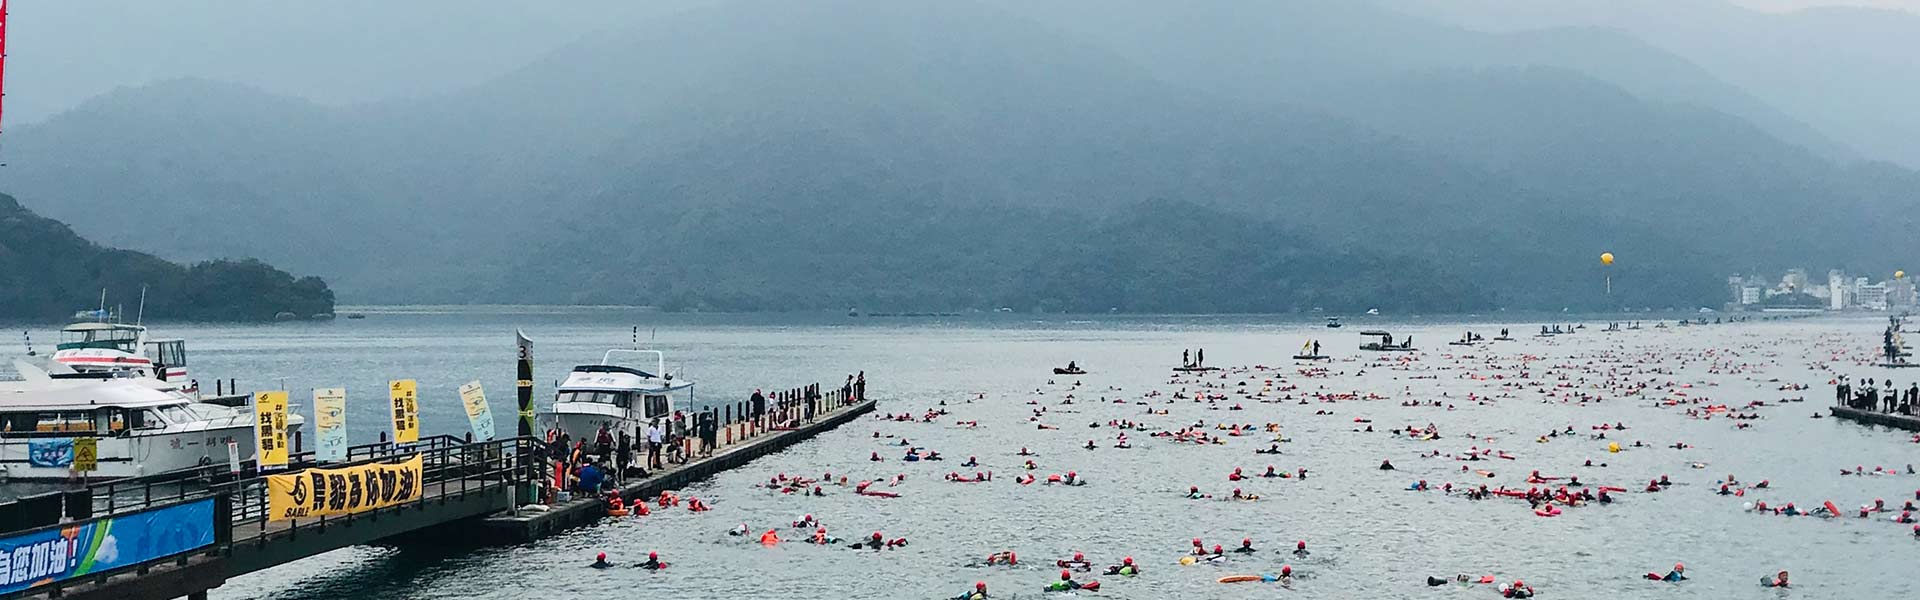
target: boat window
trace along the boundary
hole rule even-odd
[[[162,412],[167,418],[170,421],[177,424],[183,424],[192,422],[197,420],[194,415],[178,405],[160,406]]]
[[[106,409],[108,430],[111,433],[119,433],[128,429],[127,416],[127,411],[119,408]]]
[[[139,414],[138,423],[135,428],[142,429],[155,429],[165,427],[168,423],[155,411],[151,409],[143,409]]]
[[[646,417],[650,419],[666,416],[668,412],[668,403],[667,396],[663,395],[645,395],[645,409]]]
[[[39,431],[38,426],[40,414],[36,413],[8,413],[0,415],[0,431],[11,432],[22,432]]]
[[[158,364],[173,367],[178,367],[186,365],[184,346],[184,341],[168,341],[164,342],[149,342],[148,357]]]
[[[74,412],[48,413],[40,413],[34,431],[45,432],[96,432],[93,413],[76,411]]]

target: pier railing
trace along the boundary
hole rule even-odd
[[[4,598],[41,595],[57,598],[63,589],[102,584],[114,575],[141,572],[169,563],[184,566],[196,556],[229,557],[235,547],[266,548],[277,539],[297,537],[304,530],[350,523],[359,519],[374,519],[432,504],[441,505],[462,500],[471,494],[484,493],[504,498],[512,496],[501,489],[532,481],[534,462],[519,460],[536,452],[536,439],[516,438],[470,443],[452,436],[435,436],[415,444],[397,445],[387,443],[356,446],[350,455],[360,457],[346,462],[315,464],[307,452],[288,469],[256,474],[247,463],[237,478],[229,465],[208,465],[184,471],[104,482],[61,493],[66,519],[19,532],[0,532],[9,535],[58,528],[77,528],[100,521],[211,499],[215,544],[172,556],[114,569],[94,571],[82,577],[49,583],[20,592],[0,595]],[[299,473],[307,468],[347,468],[415,457],[421,457],[421,493],[406,502],[344,515],[274,519],[270,513],[268,475]],[[507,501],[499,502],[484,512],[506,508]]]

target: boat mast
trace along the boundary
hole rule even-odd
[[[143,325],[144,309],[144,304],[146,299],[148,288],[147,284],[143,284],[137,314],[135,326]]]
[[[0,105],[3,105],[4,97],[4,80],[5,46],[6,28],[5,24],[6,20],[6,0],[0,0]],[[5,166],[5,162],[0,159],[0,167]]]

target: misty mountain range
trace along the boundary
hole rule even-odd
[[[191,79],[120,89],[43,122],[9,130],[0,191],[100,242],[179,260],[248,256],[326,278],[346,301],[652,304],[698,310],[1028,308],[1125,311],[1468,310],[1719,305],[1726,272],[1797,265],[1890,271],[1915,249],[1914,207],[1920,192],[1920,137],[1896,135],[1915,115],[1836,110],[1754,80],[1766,60],[1738,61],[1739,40],[1679,46],[1668,38],[1716,35],[1707,25],[1640,30],[1600,20],[1534,19],[1501,3],[1221,2],[1199,9],[1147,2],[828,2],[727,2],[621,25],[554,50],[503,77],[442,94],[347,107],[324,106],[229,83]],[[1814,35],[1834,27],[1826,13],[1767,17],[1765,31]],[[1873,89],[1899,98],[1920,79],[1890,66]],[[1608,271],[1596,261],[1602,250],[1621,257]]]

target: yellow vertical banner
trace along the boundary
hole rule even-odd
[[[347,461],[348,456],[345,427],[345,405],[346,391],[342,388],[322,388],[313,390],[316,427],[315,432],[315,447],[316,461],[324,463]]]
[[[417,443],[419,436],[417,393],[417,384],[415,380],[395,380],[390,382],[390,396],[392,407],[392,419],[395,444]]]
[[[97,470],[97,438],[86,437],[73,439],[73,460],[70,469],[75,472],[92,472]]]
[[[461,386],[458,391],[470,422],[470,427],[474,434],[476,440],[489,441],[495,439],[495,428],[489,405],[486,400],[482,386],[479,381],[473,381]]]
[[[263,470],[269,467],[285,467],[288,461],[288,434],[287,427],[288,393],[284,391],[263,391],[255,393],[254,400],[256,415],[256,437],[257,441],[256,464]]]

